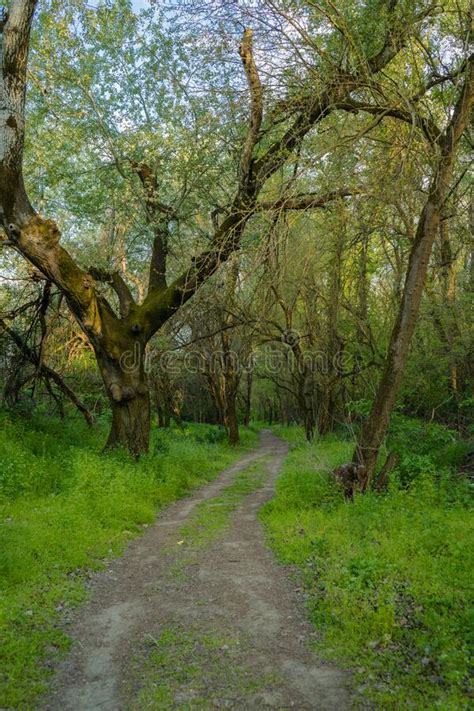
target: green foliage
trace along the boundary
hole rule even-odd
[[[286,426],[280,425],[272,427],[272,430],[276,435],[283,438],[290,443],[291,447],[302,446],[307,445],[304,433],[300,426],[296,425],[288,425]]]
[[[437,423],[428,423],[423,421],[405,417],[405,416],[395,413],[391,421],[389,433],[389,446],[396,451],[401,450],[409,444],[411,451],[421,455],[430,455],[447,445],[456,441],[456,433]]]
[[[362,400],[352,401],[347,404],[347,409],[350,414],[354,415],[359,418],[366,418],[369,414],[371,409],[372,403],[370,400],[364,399],[360,399]]]
[[[153,445],[153,452],[156,454],[168,454],[170,450],[170,434],[165,430],[159,430],[155,435]]]
[[[460,466],[464,457],[473,447],[472,441],[460,439],[459,433],[435,422],[428,422],[406,416],[396,411],[392,414],[387,440],[387,449],[397,454],[400,459],[392,476],[400,485],[407,485],[423,475],[428,474],[441,478],[448,476],[451,470]],[[356,418],[352,428],[359,432],[360,425],[364,418],[368,416],[371,406],[371,401],[365,400],[353,401],[348,404],[348,411]],[[281,435],[286,436],[284,430]]]
[[[428,444],[414,436],[415,423],[399,423],[398,442],[404,441],[406,461],[417,467],[417,476],[402,484],[396,475],[387,494],[358,496],[354,503],[344,502],[328,474],[336,464],[346,461],[352,450],[348,443],[322,440],[312,446],[296,447],[290,452],[278,485],[276,498],[265,507],[262,515],[271,543],[282,561],[299,567],[308,591],[311,619],[322,634],[318,646],[325,655],[353,668],[363,698],[370,698],[378,708],[397,709],[403,707],[456,709],[469,708],[468,683],[473,637],[472,579],[473,559],[468,541],[472,539],[474,525],[469,503],[469,484],[464,478],[449,471],[445,460],[442,475],[427,451]],[[428,426],[428,438],[433,446],[439,441],[435,459],[443,460],[443,451],[449,450],[452,433]]]
[[[0,637],[2,641],[0,656],[0,707],[31,708],[37,695],[43,690],[50,662],[63,653],[70,643],[58,624],[84,596],[84,581],[91,571],[102,566],[103,559],[119,553],[128,540],[140,533],[143,525],[153,521],[156,510],[188,492],[191,488],[207,481],[240,454],[224,444],[213,444],[202,440],[201,434],[210,431],[208,426],[190,425],[183,431],[175,429],[168,433],[153,431],[151,454],[134,463],[123,453],[100,454],[100,448],[105,438],[102,425],[90,431],[81,420],[70,419],[63,422],[49,418],[34,418],[28,422],[13,420],[3,414],[0,418],[0,590]],[[255,440],[255,434],[244,432],[244,439],[248,445]]]
[[[436,423],[429,423],[414,419],[395,413],[391,421],[388,439],[388,448],[399,455],[400,459],[393,476],[400,484],[405,486],[426,475],[437,478],[440,486],[444,486],[451,481],[450,473],[453,468],[459,467],[463,458],[472,447],[472,443],[465,440],[461,440],[456,432]]]
[[[205,429],[201,429],[196,435],[196,441],[200,442],[213,444],[226,442],[227,438],[227,434],[225,430],[222,426],[216,427],[209,426]]]

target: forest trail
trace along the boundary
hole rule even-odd
[[[257,512],[273,494],[275,482],[287,451],[287,445],[267,431],[263,431],[258,448],[222,473],[218,479],[160,513],[156,523],[129,545],[124,555],[113,562],[91,582],[91,600],[79,610],[69,632],[77,643],[58,671],[52,692],[41,708],[114,711],[121,709],[258,709],[263,708],[341,710],[349,707],[348,675],[318,660],[309,648],[314,632],[306,620],[301,594],[266,546]]]

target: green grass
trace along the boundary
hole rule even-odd
[[[309,596],[309,614],[320,634],[319,651],[354,670],[360,700],[369,698],[381,709],[459,709],[472,707],[469,692],[469,673],[472,668],[472,646],[474,639],[473,581],[474,577],[472,548],[474,528],[467,481],[442,466],[443,456],[441,448],[432,457],[439,465],[419,472],[415,440],[405,439],[406,452],[411,447],[416,473],[407,485],[407,468],[395,474],[389,491],[383,495],[358,496],[353,504],[346,501],[327,475],[334,466],[350,459],[353,444],[329,438],[307,445],[295,428],[290,428],[290,440],[294,445],[286,461],[274,500],[264,508],[262,515],[271,544],[281,561],[299,567]],[[452,460],[453,442],[442,442]]]
[[[52,662],[68,648],[69,642],[60,622],[68,619],[68,611],[84,599],[85,580],[92,571],[102,567],[104,559],[119,554],[128,540],[139,534],[143,525],[152,522],[157,510],[211,479],[222,469],[241,455],[242,451],[229,448],[216,433],[217,429],[195,424],[169,432],[153,431],[151,453],[135,464],[122,453],[100,454],[107,427],[106,422],[90,431],[79,419],[60,421],[43,417],[34,418],[29,421],[14,420],[0,413],[0,696],[0,708],[32,708],[38,696],[44,689]],[[243,430],[243,449],[253,446],[255,434]]]

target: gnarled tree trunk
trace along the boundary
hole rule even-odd
[[[105,449],[110,449],[120,447],[124,448],[137,458],[148,451],[150,427],[150,403],[148,390],[131,398],[118,401],[109,396],[112,413],[112,423]]]
[[[114,340],[113,347],[109,341],[107,349],[101,346],[95,348],[96,356],[100,371],[111,406],[112,416],[111,430],[106,444],[106,448],[122,447],[138,458],[143,453],[148,450],[150,426],[150,399],[148,383],[144,365],[144,354],[145,348],[143,342],[131,340],[126,341],[121,340],[120,345]]]

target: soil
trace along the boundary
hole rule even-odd
[[[208,485],[162,511],[155,524],[147,528],[143,536],[132,541],[123,556],[114,560],[91,581],[90,600],[77,611],[68,632],[75,641],[72,651],[57,671],[51,693],[41,708],[80,711],[134,709],[290,709],[341,710],[351,707],[348,674],[320,660],[310,648],[316,634],[307,619],[303,594],[290,570],[277,563],[266,545],[257,512],[271,496],[288,446],[269,432],[262,431],[258,449],[239,460]],[[183,528],[206,501],[210,508],[225,506],[225,490],[241,473],[256,463],[266,473],[258,488],[240,499],[229,515],[227,524],[198,546],[183,538]]]

